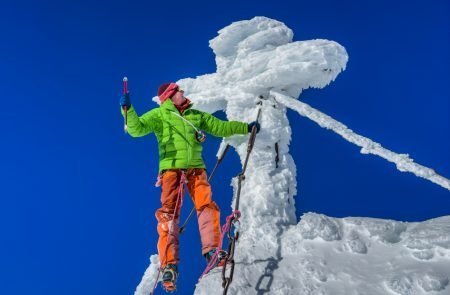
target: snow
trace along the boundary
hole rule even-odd
[[[148,268],[146,270],[142,279],[140,283],[137,287],[135,293],[135,295],[148,295],[152,291],[155,284],[155,281],[158,279],[159,275],[159,259],[157,253],[156,255],[152,255],[150,258],[150,264]]]
[[[409,223],[369,218],[333,218],[313,213],[308,213],[303,215],[299,224],[281,228],[277,236],[276,255],[262,259],[237,260],[234,277],[228,294],[286,294],[406,294],[450,294],[449,280],[450,270],[450,216],[442,217],[420,223]],[[222,294],[214,290],[220,290],[221,286],[220,269],[200,280],[195,294]]]
[[[394,153],[368,138],[356,134],[345,125],[297,100],[303,90],[311,87],[322,88],[333,82],[346,67],[348,56],[344,47],[335,42],[327,40],[293,41],[293,32],[281,22],[263,17],[256,17],[250,20],[236,22],[220,30],[218,36],[209,42],[216,56],[217,72],[196,77],[183,79],[177,82],[198,109],[210,112],[224,110],[229,120],[255,121],[258,110],[257,103],[261,102],[261,130],[257,137],[242,186],[239,208],[242,214],[239,230],[240,234],[235,254],[236,268],[228,294],[430,294],[450,294],[450,216],[417,223],[410,223],[369,218],[335,218],[313,213],[304,214],[298,224],[296,219],[294,198],[297,194],[296,166],[289,152],[291,130],[286,113],[288,107],[342,136],[346,140],[361,147],[361,153],[372,153],[395,163],[399,171],[409,171],[450,190],[450,180],[437,174],[434,170],[415,163],[408,155]],[[212,271],[197,284],[195,294],[222,294],[222,276],[220,268]],[[158,259],[154,254],[135,295],[146,295],[150,293],[157,277]],[[235,136],[223,140],[219,155],[227,143],[235,148],[243,165],[247,150],[248,136]],[[234,200],[230,209],[222,208],[225,215],[235,207]],[[230,181],[236,193],[237,178]],[[276,162],[276,143],[278,147],[278,162]]]

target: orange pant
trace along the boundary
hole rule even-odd
[[[178,238],[179,230],[179,217],[182,201],[183,194],[178,203],[177,209],[174,216],[180,184],[180,180],[183,170],[177,169],[171,169],[165,171],[161,177],[161,189],[162,187],[161,199],[162,207],[156,211],[155,215],[158,221],[157,231],[159,235],[158,246],[158,250],[161,266],[164,267],[168,264],[177,264],[179,260],[179,242]],[[205,169],[201,168],[185,170],[186,185],[189,193],[194,203],[196,209],[202,245],[202,255],[207,253],[218,246],[220,239],[220,215],[219,208],[216,203],[212,201],[212,194],[210,185],[208,182]]]

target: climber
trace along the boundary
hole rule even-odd
[[[155,214],[158,222],[157,229],[159,237],[157,246],[162,274],[163,287],[168,291],[175,291],[178,272],[179,254],[178,227],[184,187],[184,183],[194,203],[197,214],[202,246],[202,254],[208,262],[215,252],[221,238],[220,229],[220,213],[219,208],[212,198],[211,186],[208,182],[204,163],[202,157],[202,142],[207,138],[202,130],[214,136],[221,137],[226,137],[237,134],[243,135],[249,133],[255,125],[257,132],[259,132],[260,127],[258,122],[246,123],[234,121],[222,121],[210,114],[194,109],[190,100],[184,96],[184,91],[174,82],[161,84],[157,93],[161,105],[139,117],[131,103],[129,92],[124,93],[120,101],[123,116],[126,108],[128,132],[132,137],[140,137],[154,132],[157,138],[159,154],[159,168],[158,183],[161,187],[161,208],[157,210]]]

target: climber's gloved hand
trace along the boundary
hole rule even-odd
[[[123,94],[120,99],[120,105],[122,108],[126,107],[127,109],[128,110],[129,110],[131,106],[130,93],[128,92],[124,94]]]
[[[256,127],[256,133],[259,133],[260,129],[260,124],[256,121],[249,123],[248,126],[248,132],[250,133],[252,130],[255,125]]]

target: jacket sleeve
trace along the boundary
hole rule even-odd
[[[158,122],[159,122],[157,114],[158,109],[154,109],[150,111],[139,117],[136,112],[132,105],[127,111],[127,116],[128,134],[133,137],[141,137],[155,131],[158,127]],[[121,108],[122,115],[124,115],[124,112]]]
[[[244,135],[248,133],[248,124],[246,123],[235,121],[223,121],[219,119],[208,113],[203,112],[202,114],[201,129],[217,137],[228,137],[232,135],[239,134]]]

